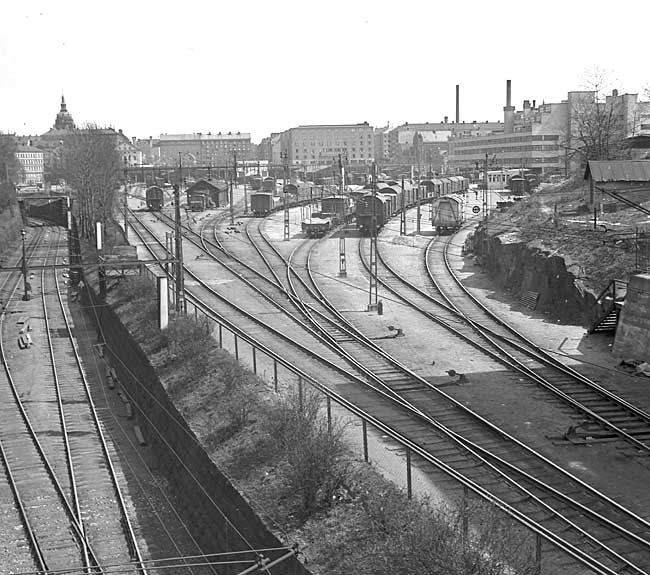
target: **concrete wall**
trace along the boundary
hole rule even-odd
[[[631,277],[628,285],[626,299],[620,316],[612,353],[616,356],[647,361],[650,362],[650,274],[640,274]]]
[[[183,508],[179,510],[205,553],[250,549],[237,532],[238,531],[256,548],[278,547],[283,545],[258,516],[249,503],[232,485],[211,460],[168,397],[148,359],[111,309],[100,305],[97,309],[97,315],[108,350],[105,355],[117,373],[121,387],[132,400],[136,417],[145,438],[157,457],[159,469],[165,471],[170,482],[183,502]],[[294,557],[272,568],[274,574],[309,575],[308,571]],[[236,527],[232,528],[216,508],[217,505]],[[84,293],[85,303],[90,304],[88,293]],[[111,353],[122,359],[111,358]]]

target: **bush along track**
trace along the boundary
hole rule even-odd
[[[286,541],[299,543],[303,560],[312,573],[333,575],[349,573],[383,575],[398,573],[495,574],[510,572],[522,574],[535,572],[533,538],[502,516],[470,500],[459,506],[434,506],[428,499],[408,499],[405,493],[356,456],[346,441],[346,424],[335,419],[329,426],[319,397],[309,392],[280,395],[273,392],[266,383],[243,367],[225,351],[218,348],[206,322],[188,317],[176,317],[162,333],[157,327],[155,286],[143,277],[124,278],[111,294],[111,305],[149,357],[169,395],[215,463],[252,503],[258,512]]]

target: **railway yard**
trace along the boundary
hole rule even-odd
[[[327,409],[353,422],[349,435],[361,455],[408,492],[454,503],[468,494],[495,506],[532,535],[539,573],[650,574],[650,395],[643,380],[622,373],[609,353],[608,336],[586,336],[584,328],[553,321],[499,291],[463,249],[465,239],[479,221],[480,200],[467,193],[467,219],[456,232],[438,236],[431,226],[431,206],[409,207],[403,219],[392,217],[377,234],[376,246],[349,221],[310,238],[301,226],[319,206],[310,202],[264,217],[244,216],[242,190],[237,189],[235,209],[221,208],[182,216],[185,297],[189,312],[209,317],[218,343],[277,390],[310,384],[327,398]],[[20,273],[7,276],[3,292],[13,294],[3,302],[0,446],[5,478],[0,484],[2,555],[6,572],[166,572],[164,559],[176,558],[174,572],[216,572],[189,557],[202,554],[174,507],[173,495],[141,439],[128,401],[116,392],[94,328],[76,303],[77,291],[66,284],[63,268],[50,268],[51,262],[66,265],[67,237],[61,228],[30,228],[29,250],[31,298],[22,298]],[[145,211],[142,195],[129,201],[129,238],[143,260],[166,258],[166,237],[173,228],[173,210]]]

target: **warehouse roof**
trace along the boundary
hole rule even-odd
[[[584,180],[591,178],[595,182],[601,183],[608,182],[645,182],[650,181],[650,160],[624,160],[600,161],[590,160],[585,171]]]

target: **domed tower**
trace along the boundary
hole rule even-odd
[[[65,100],[63,95],[62,95],[60,112],[57,114],[54,126],[54,129],[59,130],[71,130],[75,129],[74,121],[71,115],[67,110]]]

